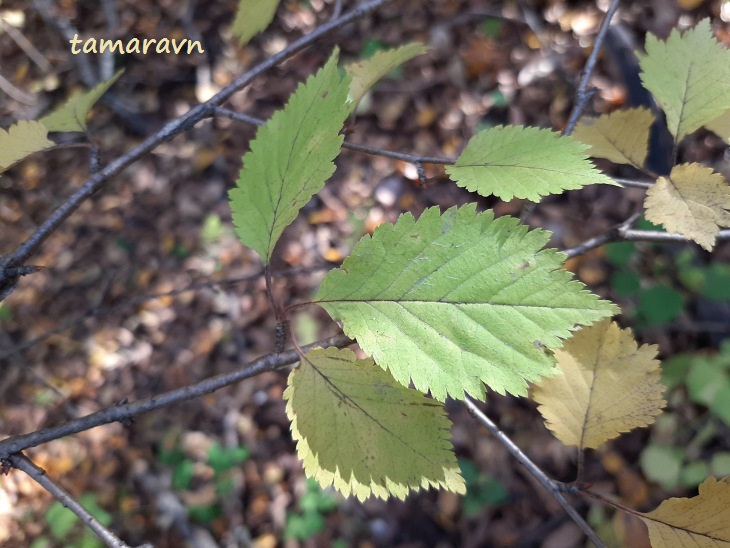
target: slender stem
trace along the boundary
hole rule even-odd
[[[173,404],[202,396],[256,375],[288,366],[299,360],[299,351],[290,350],[279,354],[270,354],[263,356],[236,370],[211,377],[197,383],[139,400],[135,402],[109,407],[81,418],[72,420],[57,426],[43,429],[27,434],[12,436],[0,441],[0,461],[28,448],[99,426],[119,421],[127,422],[134,416]],[[316,346],[324,347],[331,346],[343,347],[353,343],[346,335],[338,335],[307,346],[301,350],[305,351]]]
[[[20,265],[37,251],[41,245],[84,201],[98,191],[107,181],[159,145],[192,128],[200,121],[212,116],[215,108],[222,104],[238,91],[245,87],[262,74],[302,50],[330,32],[366,15],[392,0],[372,0],[357,7],[340,17],[324,24],[311,33],[302,37],[277,54],[272,56],[239,77],[209,100],[192,108],[185,114],[171,121],[131,150],[116,159],[91,177],[38,227],[35,232],[12,253],[0,259],[0,298],[9,293],[16,280],[6,275],[4,267]]]
[[[551,479],[531,460],[512,441],[503,431],[482,412],[472,399],[467,397],[465,401],[465,405],[478,422],[484,426],[497,440],[501,442],[517,461],[523,465],[553,497],[593,543],[600,548],[607,548],[597,535],[574,508],[568,503],[563,494],[566,489],[562,484]]]
[[[639,241],[657,243],[692,243],[694,240],[680,234],[670,233],[659,231],[639,230],[631,229],[619,230],[620,239],[627,241]],[[720,230],[716,237],[717,242],[730,240],[730,229]]]
[[[629,229],[636,221],[640,217],[641,213],[635,213],[618,225],[611,228],[603,234],[589,239],[574,247],[564,251],[568,258],[571,258],[583,254],[590,250],[610,242],[616,241],[621,239],[621,231]]]
[[[129,548],[129,546],[117,537],[102,524],[87,510],[66,491],[54,482],[47,476],[45,471],[39,467],[22,454],[10,455],[6,460],[15,468],[25,473],[53,495],[62,505],[70,510],[86,525],[110,548]]]
[[[455,159],[431,156],[425,156],[396,152],[374,147],[349,142],[345,141],[342,146],[351,150],[368,154],[392,158],[409,162],[416,164],[423,163],[449,165],[454,163]],[[216,115],[227,117],[233,120],[260,126],[266,124],[265,120],[242,113],[238,113],[229,109],[222,107],[217,107],[214,111]]]
[[[610,23],[619,5],[620,0],[612,0],[612,1],[603,19],[594,43],[593,48],[586,63],[583,75],[579,84],[576,96],[576,101],[569,117],[569,119],[563,134],[570,135],[573,131],[575,126],[587,103],[595,92],[591,93],[588,92],[588,83],[595,70],[600,51],[610,26]]]

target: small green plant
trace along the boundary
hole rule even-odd
[[[200,523],[209,524],[222,514],[221,499],[228,495],[234,487],[231,471],[250,457],[250,451],[244,446],[227,448],[214,441],[209,448],[205,462],[213,471],[213,480],[216,496],[216,500],[209,504],[198,506],[192,506],[187,508],[189,516]],[[185,453],[175,435],[171,435],[165,438],[162,449],[158,455],[158,460],[163,464],[172,468],[172,485],[175,490],[184,491],[191,488],[195,477],[196,460]]]
[[[69,548],[100,548],[105,546],[90,529],[84,527],[79,518],[70,510],[65,507],[59,502],[53,502],[47,510],[45,516],[49,529],[49,536],[42,536],[38,538],[31,544],[31,548],[48,548],[60,544]],[[111,515],[99,506],[96,494],[86,493],[79,498],[79,502],[104,526],[109,526],[113,519]]]
[[[284,535],[285,540],[294,540],[306,541],[325,529],[325,516],[337,508],[337,499],[321,489],[316,481],[310,478],[306,483],[306,490],[298,502],[298,511],[287,513]]]
[[[481,472],[477,467],[473,461],[466,459],[459,459],[459,465],[466,484],[466,494],[463,499],[462,506],[464,514],[468,517],[473,517],[482,514],[484,509],[501,505],[505,503],[509,500],[509,493],[502,482],[488,474]]]

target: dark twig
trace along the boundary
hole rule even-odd
[[[585,69],[577,90],[576,97],[576,101],[569,117],[569,119],[563,134],[570,135],[573,131],[575,126],[587,103],[595,92],[588,92],[588,83],[595,70],[599,54],[607,35],[611,21],[619,5],[620,0],[612,0],[610,5],[603,19],[594,43],[593,48],[586,63]]]
[[[263,356],[236,370],[211,377],[197,383],[156,395],[128,404],[112,406],[78,419],[72,420],[58,426],[38,430],[28,434],[12,436],[0,442],[0,461],[5,460],[12,455],[47,442],[94,428],[106,424],[128,420],[134,416],[170,405],[205,395],[230,385],[265,372],[280,369],[299,361],[299,353],[293,349],[279,354],[270,354]],[[333,346],[342,347],[350,345],[353,341],[344,335],[339,335],[304,347],[305,351],[312,348]]]
[[[569,487],[551,479],[513,443],[511,439],[492,422],[468,396],[465,400],[465,405],[478,422],[484,426],[496,439],[501,442],[515,459],[526,468],[553,497],[593,543],[600,548],[606,548],[605,545],[587,523],[567,501],[563,495],[564,491],[570,491]]]
[[[39,467],[22,454],[8,456],[5,460],[17,469],[25,473],[53,495],[62,505],[70,510],[86,525],[110,548],[129,548],[129,546],[117,537],[103,525],[87,510],[66,491],[54,482],[47,476],[45,471]]]
[[[228,100],[231,96],[268,70],[294,55],[332,31],[366,15],[392,0],[371,0],[355,8],[341,17],[324,24],[311,33],[297,40],[279,53],[272,56],[239,77],[206,102],[195,106],[183,115],[169,122],[162,128],[131,150],[109,163],[104,169],[93,175],[40,225],[32,235],[12,253],[4,257],[0,265],[0,298],[8,294],[18,279],[5,274],[6,267],[20,265],[36,252],[41,245],[83,202],[99,190],[107,181],[159,145],[192,128],[199,122],[213,115],[214,109]]]
[[[590,250],[605,244],[622,239],[620,231],[628,229],[632,226],[641,215],[640,213],[635,213],[618,225],[614,226],[604,233],[598,236],[591,238],[572,248],[565,250],[564,253],[570,258],[583,254]]]

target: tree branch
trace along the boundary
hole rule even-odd
[[[8,456],[5,460],[15,468],[25,473],[53,495],[62,505],[70,510],[86,525],[110,548],[131,548],[117,537],[102,524],[87,510],[66,491],[55,483],[47,476],[45,471],[39,467],[22,454]],[[151,548],[151,544],[143,546]]]
[[[43,242],[88,198],[102,188],[107,181],[159,145],[192,128],[199,122],[213,115],[214,109],[224,103],[235,93],[246,86],[263,73],[302,50],[330,32],[366,15],[392,0],[371,0],[355,8],[346,14],[321,26],[311,33],[302,37],[280,52],[272,56],[239,77],[206,102],[195,106],[183,115],[171,121],[151,136],[92,176],[42,223],[31,236],[9,255],[0,258],[0,301],[12,291],[18,278],[7,275],[6,268],[20,265],[36,252]]]
[[[0,460],[7,460],[11,455],[47,442],[113,422],[127,422],[134,416],[176,403],[199,397],[240,381],[260,374],[267,371],[271,371],[291,365],[299,360],[299,353],[293,349],[279,354],[267,354],[234,371],[213,376],[197,383],[145,398],[132,403],[113,406],[57,426],[39,430],[28,434],[12,436],[0,442]],[[304,347],[304,351],[317,347],[337,346],[342,347],[350,345],[354,342],[344,335],[338,335]]]
[[[600,548],[607,548],[601,540],[574,508],[568,503],[562,493],[570,488],[559,482],[551,479],[513,443],[511,439],[503,432],[479,408],[471,398],[467,397],[465,401],[466,407],[479,423],[483,425],[509,451],[516,460],[526,468],[553,497],[593,543]]]

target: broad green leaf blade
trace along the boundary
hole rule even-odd
[[[341,77],[337,65],[338,53],[336,49],[326,65],[297,88],[284,109],[275,113],[265,126],[261,126],[250,146],[251,150],[243,156],[243,165],[236,187],[229,192],[231,206],[238,236],[244,244],[254,249],[267,265],[276,242],[283,231],[296,217],[299,211],[324,185],[335,169],[333,161],[339,152],[343,139],[340,131],[350,111],[347,101],[349,77]]]
[[[350,89],[350,98],[356,105],[373,85],[392,70],[411,59],[426,52],[428,47],[420,43],[411,43],[390,50],[377,52],[369,59],[353,63],[344,68],[352,78]]]
[[[40,122],[47,128],[49,132],[81,132],[86,131],[87,127],[86,123],[88,112],[101,97],[118,79],[123,73],[125,69],[120,69],[110,79],[100,83],[90,90],[85,92],[79,93],[73,96],[63,105],[50,114],[40,119]]]
[[[705,127],[723,139],[726,143],[730,144],[730,110],[728,110],[717,118],[706,124]]]
[[[239,0],[238,10],[237,10],[233,25],[233,32],[239,39],[242,45],[247,44],[254,36],[267,28],[274,18],[279,2],[279,0]]]
[[[286,411],[292,422],[292,432],[307,475],[316,479],[323,488],[332,484],[346,496],[354,495],[363,500],[371,495],[385,499],[392,495],[404,500],[409,491],[434,486],[465,494],[465,485],[449,440],[450,424],[443,405],[396,383],[390,374],[375,366],[371,359],[358,360],[351,350],[313,349],[306,354],[299,367],[291,372],[284,398],[288,400]]]
[[[477,214],[473,203],[459,209],[453,208],[440,215],[438,208],[427,209],[416,222],[410,214],[401,215],[396,225],[380,225],[371,237],[363,237],[340,268],[328,273],[314,299],[336,320],[342,322],[344,331],[405,387],[412,381],[419,391],[429,391],[439,401],[449,396],[463,400],[465,392],[482,400],[485,396],[483,382],[498,393],[527,394],[527,382],[554,373],[554,360],[544,347],[557,348],[578,324],[590,324],[616,312],[616,307],[590,293],[561,266],[565,255],[551,249],[539,251],[548,241],[549,233],[541,230],[529,231],[513,217],[494,218],[492,211]]]
[[[446,171],[458,185],[483,196],[495,195],[504,200],[510,200],[515,197],[538,201],[543,196],[598,183],[616,185],[613,181],[595,168],[584,152],[586,146],[571,138],[547,129],[517,126],[498,126],[477,133],[469,142],[453,166],[447,166]]]
[[[699,486],[698,496],[691,498],[671,498],[662,502],[656,510],[640,516],[648,528],[652,547],[657,548],[692,547],[717,548],[730,546],[730,476],[720,480],[710,477]]]
[[[47,138],[48,129],[38,121],[21,120],[12,126],[6,131],[0,128],[0,173],[4,171],[17,162],[34,153],[56,145]]]
[[[664,43],[651,35],[646,35],[646,55],[638,54],[642,70],[641,77],[643,84],[655,97],[666,113],[668,128],[678,142],[686,135],[720,116],[725,111],[730,109],[730,51],[717,42],[712,34],[709,19],[703,19],[692,29],[682,34],[675,29]]]
[[[541,380],[534,388],[532,394],[548,426],[563,444],[577,446],[580,450],[598,447],[605,442],[635,428],[651,425],[666,403],[662,398],[665,388],[660,382],[661,374],[659,361],[655,359],[659,347],[648,345],[638,347],[629,329],[621,330],[615,322],[604,320],[574,334],[555,354],[560,375]]]
[[[721,226],[730,227],[730,187],[722,175],[707,167],[694,163],[676,165],[668,177],[660,177],[655,184],[647,191],[644,206],[646,210],[645,216],[651,222],[663,225],[668,231],[679,233],[695,241],[705,249],[711,251]]]
[[[638,168],[643,167],[647,154],[651,127],[655,120],[654,116],[650,110],[642,107],[637,107],[602,115],[597,118],[586,117],[581,119],[577,125],[572,135],[577,140],[591,147],[587,152],[588,156],[604,158],[616,163],[632,165]]]

